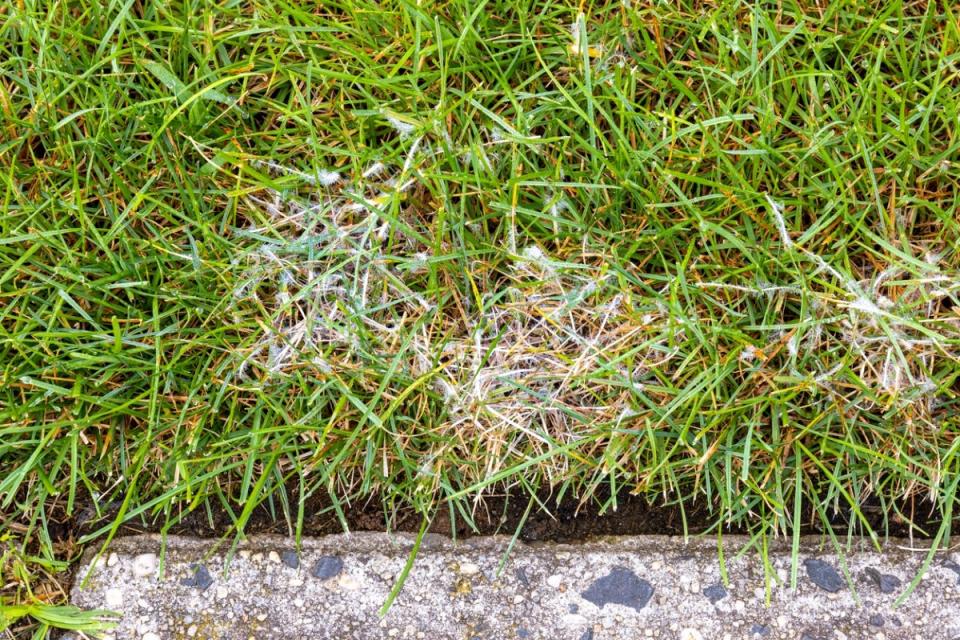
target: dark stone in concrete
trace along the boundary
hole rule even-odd
[[[750,632],[752,636],[759,636],[764,637],[770,635],[770,628],[766,625],[759,624],[755,624],[751,626]]]
[[[871,626],[878,627],[884,627],[884,619],[882,615],[876,613],[869,616],[868,622]]]
[[[960,585],[960,566],[955,562],[951,560],[946,560],[943,562],[943,566],[951,570],[957,574],[957,584]]]
[[[526,630],[527,629],[521,627],[517,629],[517,636],[520,638],[529,638],[530,636],[530,632]]]
[[[712,604],[715,604],[724,598],[727,597],[728,593],[721,583],[716,584],[706,587],[703,591],[703,595],[707,597]]]
[[[293,569],[299,568],[300,561],[297,552],[292,550],[287,550],[282,552],[281,557],[282,562],[287,566]]]
[[[196,564],[191,564],[190,569],[193,573],[189,576],[181,580],[180,584],[188,587],[197,588],[203,591],[210,587],[214,581],[208,570],[204,565]]]
[[[342,559],[336,556],[322,556],[316,563],[311,571],[311,575],[322,580],[326,580],[334,577],[340,574],[344,565]]]
[[[844,585],[844,581],[834,567],[827,563],[819,559],[813,558],[809,558],[803,561],[808,576],[815,585],[824,590],[833,593],[840,591]]]
[[[586,591],[581,594],[583,598],[601,608],[608,604],[618,604],[630,607],[639,612],[648,603],[654,591],[650,583],[623,567],[614,567],[607,576],[595,580]]]
[[[581,635],[579,640],[594,640],[594,633],[592,629],[588,629]]]
[[[900,579],[895,576],[888,574],[883,574],[873,567],[870,567],[865,570],[865,574],[877,587],[883,593],[888,594],[893,593],[899,589],[901,585]]]
[[[519,582],[524,586],[529,588],[530,582],[524,567],[521,566],[516,568],[514,573]]]

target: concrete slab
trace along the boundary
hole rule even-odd
[[[87,551],[72,592],[72,602],[84,608],[111,608],[124,614],[113,638],[147,640],[195,638],[237,640],[272,638],[337,639],[633,640],[647,638],[686,640],[960,639],[960,556],[940,553],[904,605],[894,609],[894,602],[923,564],[924,546],[890,542],[880,554],[858,540],[844,557],[855,592],[851,591],[838,558],[820,546],[820,540],[803,540],[797,590],[790,590],[790,542],[772,546],[766,565],[753,550],[737,558],[745,538],[724,538],[728,580],[723,580],[715,541],[661,537],[613,538],[575,545],[518,543],[504,562],[509,538],[476,538],[454,543],[440,536],[427,536],[401,593],[384,619],[377,615],[414,545],[411,535],[357,533],[306,540],[298,553],[290,539],[257,536],[241,544],[227,566],[225,545],[209,540],[169,537],[164,551],[157,535],[121,538],[95,563],[94,550]],[[87,585],[80,583],[92,568]]]

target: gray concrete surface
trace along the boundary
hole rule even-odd
[[[428,536],[400,595],[384,619],[377,614],[406,561],[414,539],[406,535],[357,533],[306,540],[298,555],[291,541],[280,537],[254,537],[241,544],[227,566],[225,544],[213,551],[216,541],[170,537],[162,553],[159,536],[143,536],[118,539],[99,560],[88,550],[75,581],[71,601],[84,608],[110,608],[124,615],[111,637],[136,640],[285,638],[355,640],[381,639],[588,640],[630,640],[653,638],[684,640],[752,640],[881,639],[952,640],[960,635],[960,553],[939,554],[916,589],[899,609],[892,606],[923,563],[924,545],[889,542],[881,554],[859,541],[843,556],[855,593],[843,576],[840,559],[817,540],[803,540],[797,590],[789,589],[790,542],[771,548],[766,566],[754,550],[736,557],[746,541],[742,538],[723,539],[729,581],[723,585],[715,540],[692,540],[664,537],[613,538],[576,545],[518,543],[498,573],[509,539],[500,537],[472,539],[455,543],[440,536]],[[90,569],[88,584],[80,583]]]

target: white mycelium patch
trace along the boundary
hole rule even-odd
[[[650,423],[649,404],[669,406],[679,391],[669,391],[670,382],[704,356],[696,336],[712,335],[710,312],[670,302],[669,285],[655,292],[637,285],[619,264],[586,252],[552,253],[546,246],[520,242],[500,264],[471,263],[444,240],[438,245],[431,232],[432,212],[406,202],[422,180],[418,169],[440,153],[422,136],[412,140],[401,163],[376,162],[350,177],[331,171],[313,176],[265,162],[270,171],[303,177],[304,183],[321,187],[312,201],[272,192],[248,198],[261,224],[238,232],[250,240],[232,301],[237,309],[255,309],[260,330],[239,359],[235,379],[241,384],[264,384],[299,370],[318,377],[348,374],[375,387],[386,369],[393,368],[444,407],[445,425],[467,442],[471,434],[480,438],[495,461],[505,458],[523,439],[526,456],[576,439],[598,424]],[[797,318],[749,330],[749,343],[716,345],[719,357],[729,354],[741,376],[758,376],[758,380],[789,374],[822,401],[868,412],[886,411],[891,405],[925,417],[936,407],[938,367],[958,360],[958,321],[945,319],[941,306],[960,292],[960,277],[940,269],[943,257],[927,252],[920,273],[889,266],[871,281],[858,281],[792,239],[781,204],[768,197],[768,209],[789,259],[810,264],[803,281],[737,283],[692,281],[704,303],[714,293],[732,296],[726,305],[788,303],[803,310]],[[477,290],[446,296],[455,283],[436,280],[453,267],[467,271]],[[551,191],[543,194],[544,209],[554,216],[574,205]],[[411,135],[414,128],[389,121],[401,135]],[[551,464],[566,466],[571,460],[560,455]]]

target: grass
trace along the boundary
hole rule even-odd
[[[147,519],[169,527],[191,510],[226,509],[240,532],[259,503],[300,531],[308,498],[324,494],[337,511],[368,495],[432,518],[439,508],[470,524],[482,496],[495,492],[595,499],[629,491],[661,503],[708,504],[716,532],[735,524],[762,537],[797,533],[806,512],[826,523],[836,510],[852,512],[852,531],[879,536],[861,508],[871,500],[893,521],[914,522],[900,507],[908,498],[947,521],[939,531],[915,530],[946,542],[960,468],[960,290],[958,16],[947,2],[657,2],[653,3],[331,1],[320,3],[127,0],[106,3],[18,0],[0,9],[0,593],[9,616],[27,614],[5,632],[43,636],[60,618],[29,613],[65,601],[57,579],[85,545],[102,544],[125,522]],[[79,541],[50,534],[55,517],[119,502],[118,517]]]

